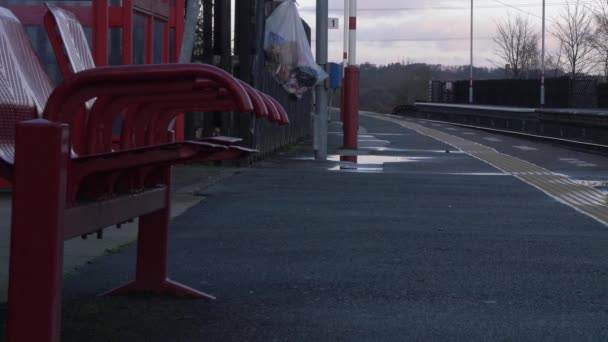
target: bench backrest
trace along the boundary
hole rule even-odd
[[[29,38],[22,24],[10,10],[0,7],[0,25],[2,29],[3,38],[6,42],[6,47],[10,49],[13,54],[14,60],[18,67],[19,71],[15,70],[26,84],[22,88],[30,97],[34,102],[40,116],[43,111],[47,101],[54,88],[53,84],[33,47]]]
[[[14,148],[15,126],[18,122],[34,119],[40,116],[44,109],[46,102],[52,91],[53,87],[50,80],[38,58],[22,25],[12,12],[0,6],[0,157],[4,162],[12,164],[14,157]]]
[[[45,25],[48,32],[52,32],[52,30],[57,30],[58,36],[50,34],[51,42],[55,51],[63,51],[63,54],[56,53],[59,65],[63,76],[66,77],[74,73],[94,68],[96,67],[86,35],[81,24],[74,14],[54,5],[45,4],[49,11],[45,17]]]

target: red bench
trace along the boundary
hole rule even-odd
[[[12,12],[0,7],[0,176],[13,181],[14,188],[8,303],[8,342],[58,341],[60,333],[63,241],[139,217],[136,276],[133,282],[112,292],[116,294],[144,293],[163,294],[195,298],[214,298],[209,295],[167,279],[168,230],[170,215],[171,166],[180,163],[237,158],[255,151],[232,145],[239,139],[215,138],[204,141],[168,142],[167,134],[149,134],[153,122],[161,122],[169,111],[184,110],[175,106],[175,99],[187,98],[194,107],[210,110],[254,111],[254,102],[263,114],[259,101],[252,101],[251,92],[235,79],[220,69],[203,65],[128,66],[95,68],[73,73],[54,89],[35,54],[22,26]],[[123,127],[121,149],[116,151],[111,142],[112,124],[118,112],[130,123]],[[146,112],[151,103],[162,107],[164,112],[154,111]]]
[[[61,71],[65,78],[73,73],[93,68],[95,64],[82,26],[74,14],[57,6],[46,4],[49,10],[45,16],[44,21],[47,33],[49,37]],[[289,123],[288,115],[280,105],[272,98],[256,90],[244,82],[240,81],[242,86],[251,98],[258,117],[268,116],[271,121],[284,125]],[[149,104],[145,110],[147,114],[152,107],[155,111],[166,113],[161,119],[150,124],[163,128],[167,126],[180,111],[167,111],[165,107]],[[175,104],[184,110],[197,110],[204,111],[208,109],[196,106],[197,102],[200,106],[200,96],[195,93],[194,106],[186,97],[175,100]],[[203,82],[201,88],[206,87]],[[154,133],[151,129],[149,135]]]

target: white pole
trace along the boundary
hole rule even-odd
[[[470,27],[470,70],[469,91],[469,103],[472,104],[473,102],[473,31],[473,0],[471,0],[471,6]]]
[[[350,13],[349,12],[349,1],[351,0],[344,0],[344,37],[343,58],[343,68],[347,67],[348,61],[348,53],[349,33],[349,24],[348,26]]]
[[[540,104],[541,108],[545,106],[545,0],[542,0],[542,37],[541,68],[541,85]]]
[[[357,0],[350,0],[349,9],[349,33],[348,56],[348,65],[356,66],[356,41],[357,7]]]

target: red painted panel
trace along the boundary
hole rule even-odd
[[[115,28],[119,28],[123,26],[123,7],[110,7],[109,10],[109,23],[110,27]],[[123,0],[123,2],[124,2],[128,0]]]
[[[41,5],[2,5],[12,11],[24,25],[31,26],[43,26],[43,18],[47,10],[45,6]],[[93,20],[91,8],[84,6],[58,6],[74,13],[80,22],[86,27],[91,27]]]

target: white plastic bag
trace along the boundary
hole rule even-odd
[[[315,62],[295,1],[291,0],[284,0],[266,20],[266,27],[264,45],[267,66],[272,73],[275,80],[284,87],[287,92],[299,98],[308,90],[327,78],[327,73]]]

